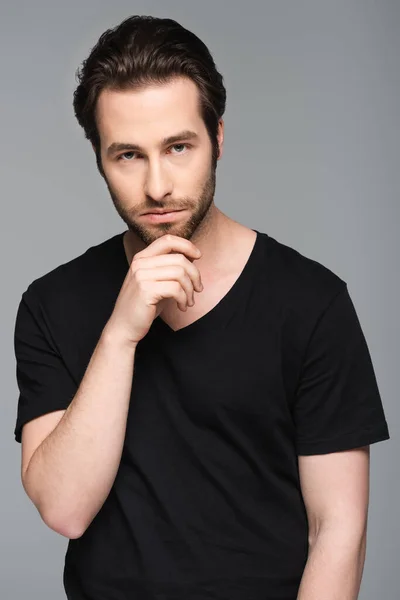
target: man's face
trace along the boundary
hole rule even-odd
[[[139,90],[119,91],[103,90],[99,96],[96,111],[96,119],[101,145],[101,160],[104,177],[117,212],[131,231],[146,245],[168,232],[189,239],[212,209],[215,189],[215,168],[212,164],[212,148],[210,139],[200,113],[197,86],[188,78],[178,78],[165,84],[148,86]],[[144,212],[158,210],[183,210],[167,220],[156,221]],[[221,119],[219,129],[220,157],[222,153],[223,123]]]

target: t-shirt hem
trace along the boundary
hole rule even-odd
[[[375,429],[370,429],[354,432],[329,440],[324,440],[313,442],[301,442],[297,443],[297,454],[302,455],[323,454],[353,449],[391,439],[386,421]]]
[[[71,402],[71,399],[70,401],[44,409],[44,408],[34,411],[32,411],[28,414],[24,414],[24,418],[18,421],[14,430],[14,437],[16,442],[21,443],[22,439],[22,429],[25,424],[39,417],[49,413],[54,412],[61,410],[66,410]]]

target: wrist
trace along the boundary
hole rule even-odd
[[[101,334],[101,338],[107,345],[111,345],[116,347],[120,349],[126,349],[135,352],[137,346],[137,342],[132,341],[127,337],[125,333],[120,330],[115,326],[109,322],[105,326]]]

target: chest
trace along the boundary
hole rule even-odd
[[[217,431],[225,442],[229,438],[240,443],[262,446],[265,456],[274,451],[277,435],[289,439],[293,433],[293,426],[285,383],[282,370],[282,359],[279,337],[271,324],[266,320],[251,318],[252,310],[244,320],[242,311],[234,311],[221,328],[210,328],[206,334],[198,329],[193,336],[163,336],[163,341],[157,339],[156,330],[136,358],[131,400],[127,424],[127,444],[144,453],[148,452],[148,442],[142,447],[139,442],[142,437],[165,444],[179,432],[180,441],[197,439],[203,452],[220,453],[220,442],[214,438]],[[179,452],[188,452],[185,445]]]

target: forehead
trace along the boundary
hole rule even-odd
[[[101,92],[98,99],[96,109],[96,120],[100,136],[104,143],[109,143],[118,138],[122,138],[127,141],[130,136],[137,143],[149,144],[183,129],[191,129],[201,135],[205,128],[200,112],[199,92],[194,82],[186,78],[178,78],[163,84],[147,86],[137,90],[129,90],[119,91],[106,89]]]

